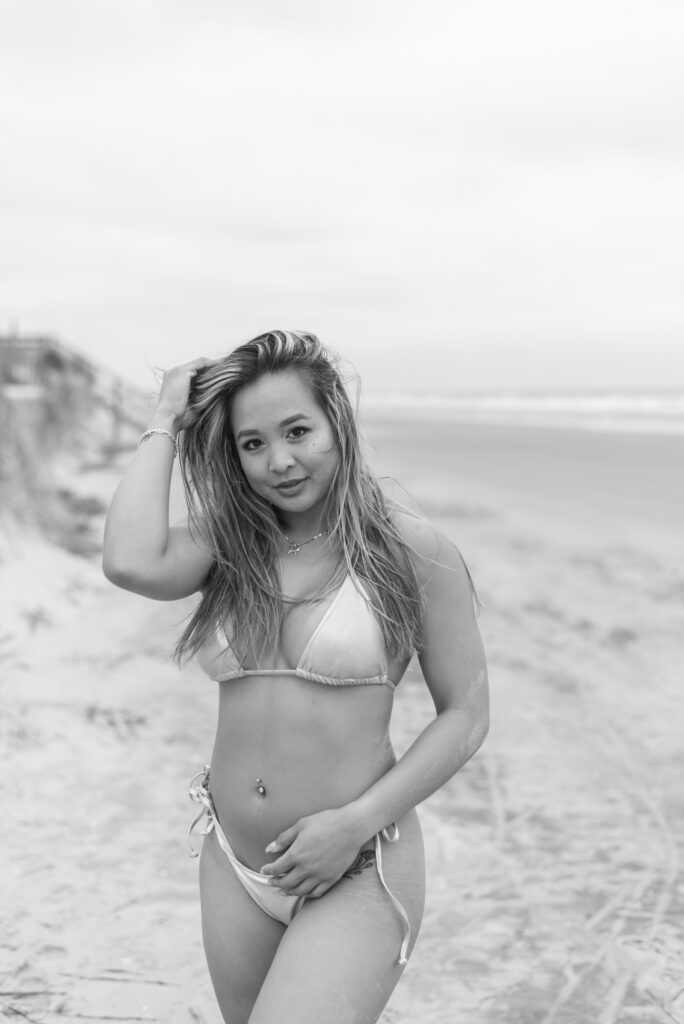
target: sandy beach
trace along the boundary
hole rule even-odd
[[[420,807],[428,861],[428,898],[422,932],[409,966],[381,1020],[386,1024],[652,1024],[684,1022],[684,879],[682,875],[683,767],[681,675],[684,591],[683,486],[680,439],[532,428],[368,420],[366,430],[375,464],[398,478],[422,509],[454,539],[469,564],[483,604],[480,621],[489,657],[493,726],[484,747],[451,782]],[[186,795],[189,778],[209,759],[217,691],[192,663],[180,674],[168,656],[191,601],[159,605],[115,589],[101,576],[98,553],[71,554],[15,524],[0,537],[0,695],[2,702],[2,936],[0,940],[0,1014],[34,1022],[106,1020],[220,1024],[201,947],[195,861],[187,856],[186,832],[194,810]],[[434,712],[417,666],[413,664],[397,692],[393,733],[398,753],[406,748]],[[81,469],[70,482],[77,491],[106,503],[128,454]],[[101,531],[102,512],[91,517],[92,537]]]

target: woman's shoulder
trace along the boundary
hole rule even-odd
[[[400,536],[402,540],[420,556],[425,557],[435,553],[438,537],[443,535],[425,515],[395,500],[391,500],[386,502],[389,520]]]
[[[453,540],[422,513],[395,501],[388,501],[387,508],[390,521],[409,552],[417,579],[421,584],[428,583],[439,570],[466,572],[463,559]]]

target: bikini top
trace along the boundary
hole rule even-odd
[[[256,675],[289,675],[331,686],[383,684],[394,690],[394,685],[387,676],[387,654],[380,625],[372,609],[370,599],[358,578],[348,574],[345,578],[306,644],[295,668],[263,668],[245,669],[235,654],[222,622],[218,625],[214,635],[198,651],[196,660],[213,681],[221,682]]]

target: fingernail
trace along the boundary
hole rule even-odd
[[[277,842],[273,840],[265,849],[265,853],[273,853],[277,852],[278,848]]]

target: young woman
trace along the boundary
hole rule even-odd
[[[193,654],[220,690],[219,720],[211,764],[190,786],[205,823],[200,875],[203,934],[208,965],[223,1017],[228,1024],[364,1024],[377,1020],[402,972],[421,924],[424,895],[423,847],[415,807],[455,774],[482,743],[488,727],[487,674],[468,572],[453,544],[428,522],[387,502],[361,456],[353,411],[335,363],[313,335],[276,331],[260,336],[218,360],[199,359],[166,373],[155,415],[114,497],[106,527],[103,571],[120,587],[161,601],[202,594],[177,647],[177,656]],[[437,715],[398,762],[387,734],[394,692],[415,650]],[[169,528],[169,486],[177,444],[188,497],[189,524]]]

